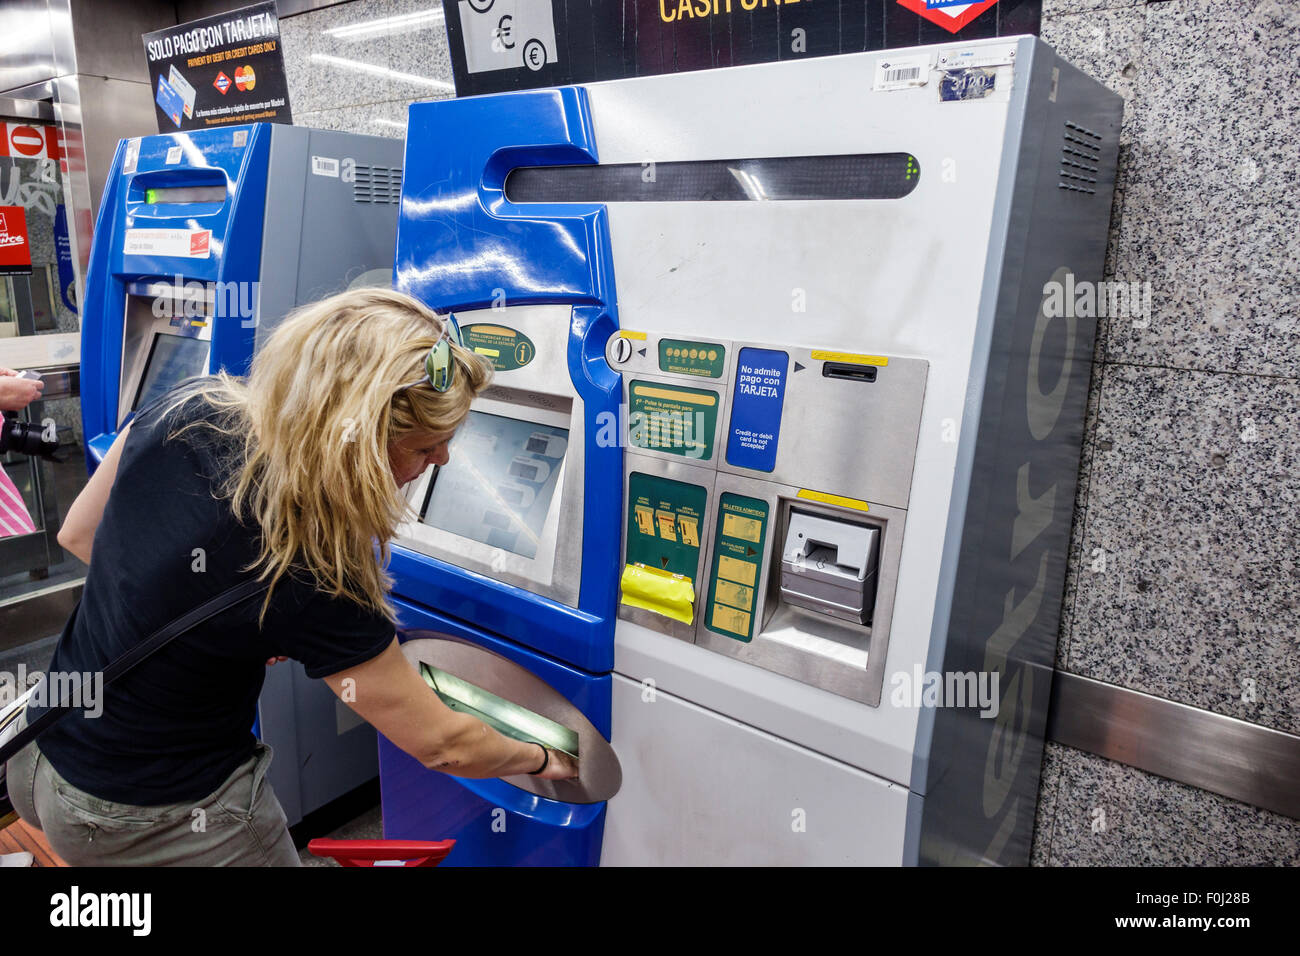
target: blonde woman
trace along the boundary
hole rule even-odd
[[[419,302],[395,291],[361,290],[341,294],[296,311],[267,339],[246,382],[223,375],[189,382],[141,411],[121,433],[69,514],[58,540],[90,566],[81,606],[66,627],[51,664],[51,672],[94,672],[167,622],[252,574],[268,582],[269,593],[183,635],[106,690],[101,717],[71,714],[9,762],[10,796],[23,819],[44,830],[54,850],[70,864],[298,865],[284,814],[265,777],[271,755],[250,733],[267,663],[298,659],[380,732],[431,769],[471,778],[539,773],[548,780],[576,776],[571,757],[507,738],[474,718],[449,710],[408,665],[398,647],[384,566],[388,542],[406,509],[400,487],[448,458],[448,444],[490,376],[483,360],[454,342],[448,326]]]

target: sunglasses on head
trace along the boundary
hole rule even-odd
[[[464,344],[457,320],[450,312],[443,320],[442,334],[426,356],[424,364],[425,374],[423,378],[399,388],[398,392],[427,383],[436,391],[442,393],[448,391],[452,384],[455,365],[452,349],[452,343],[463,348]]]

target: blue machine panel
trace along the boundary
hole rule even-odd
[[[116,436],[127,287],[137,282],[196,283],[251,283],[258,280],[271,132],[265,123],[145,137],[120,143],[112,164],[100,208],[86,280],[86,300],[82,323],[82,409],[88,468],[93,472]],[[243,375],[253,352],[255,327],[236,318],[212,324],[211,366]],[[224,201],[169,202],[167,190],[224,188]]]
[[[381,736],[379,745],[384,835],[387,839],[432,840],[455,838],[458,844],[444,865],[597,865],[599,860],[606,804],[574,805],[541,798],[498,779],[464,779],[429,770]],[[530,669],[578,707],[603,735],[610,737],[612,680],[610,674],[592,676],[434,612],[398,601],[401,624],[408,628],[435,631],[471,641]]]
[[[399,546],[393,548],[391,567],[404,625],[463,637],[523,665],[577,705],[602,735],[609,736],[621,516],[622,454],[619,446],[598,444],[596,423],[603,412],[617,419],[621,381],[605,360],[605,343],[618,327],[607,213],[602,204],[511,204],[504,196],[504,180],[516,167],[596,163],[597,157],[586,91],[565,88],[411,105],[394,282],[442,314],[505,305],[569,304],[568,373],[585,411],[586,433],[571,431],[569,442],[583,441],[584,475],[582,573],[576,608]],[[499,780],[465,780],[432,772],[381,738],[380,761],[386,837],[458,840],[449,863],[595,865],[599,860],[606,805],[572,805],[538,797]]]
[[[585,435],[569,437],[584,442],[585,482],[581,589],[576,609],[400,547],[393,548],[394,592],[594,673],[611,671],[618,582],[622,473],[621,449],[598,444],[593,423],[603,411],[616,416],[621,395],[618,376],[605,362],[604,345],[617,326],[607,213],[603,205],[514,205],[504,198],[504,180],[515,167],[597,162],[586,91],[568,88],[411,105],[394,282],[441,313],[485,308],[504,298],[506,306],[561,303],[573,306],[567,353],[570,378],[583,403],[589,425]]]

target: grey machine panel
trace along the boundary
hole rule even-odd
[[[257,348],[292,309],[354,286],[391,286],[400,193],[403,141],[389,138],[273,125],[258,298],[256,341]],[[340,702],[323,681],[309,679],[301,663],[290,661],[269,669],[259,703],[262,735],[277,755],[267,774],[292,826],[312,811],[378,776],[376,733]]]
[[[879,705],[928,365],[922,359],[841,354],[790,346],[700,338],[726,351],[718,378],[663,371],[659,366],[660,333],[645,333],[644,346],[614,336],[606,350],[611,363],[623,373],[626,404],[635,382],[716,390],[721,400],[709,458],[629,446],[625,456],[625,506],[630,498],[629,476],[635,472],[700,486],[708,492],[700,533],[699,561],[692,577],[696,594],[689,623],[620,603],[620,618],[872,706]],[[748,609],[755,625],[749,640],[736,639],[710,625],[709,607],[714,568],[718,501],[728,492],[765,503],[768,523]],[[726,461],[737,356],[748,347],[784,351],[790,359],[774,470],[762,473]],[[795,546],[801,532],[815,535],[807,547]],[[628,549],[629,524],[624,520],[624,554]]]
[[[924,708],[918,733],[912,788],[922,795],[919,827],[911,827],[904,861],[928,864],[1027,864],[1032,836],[1095,331],[1095,319],[1052,317],[1045,310],[1044,285],[1071,270],[1077,283],[1101,280],[1122,113],[1122,99],[1062,60],[1047,45],[1030,37],[1019,41],[1016,79],[998,189],[980,310],[980,325],[989,330],[977,342],[971,373],[972,436],[963,435],[961,446],[974,452],[959,458],[929,668],[938,672],[995,671],[1001,676],[998,716],[982,719],[974,708]]]
[[[256,340],[258,347],[293,307],[360,285],[391,286],[403,159],[403,141],[385,137],[273,125],[269,167]]]

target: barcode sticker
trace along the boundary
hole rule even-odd
[[[931,67],[931,58],[929,54],[897,57],[884,56],[877,62],[873,87],[873,91],[885,91],[907,89],[923,86],[927,84]]]
[[[340,164],[338,159],[312,155],[311,160],[311,170],[314,175],[338,178],[340,174]]]
[[[168,148],[165,158],[165,164],[170,165],[179,163],[182,156],[182,147],[178,145]]]

